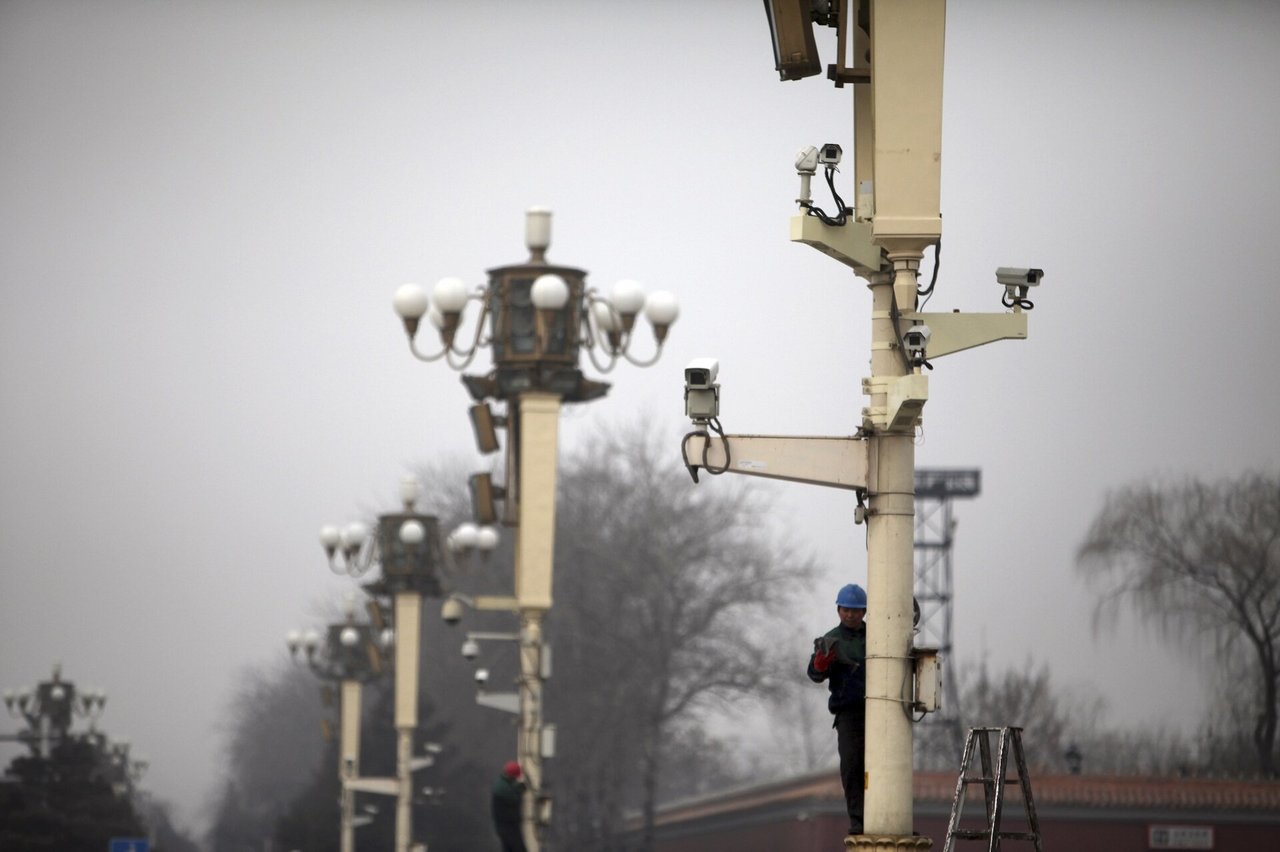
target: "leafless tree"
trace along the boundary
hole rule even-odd
[[[1022,727],[1029,771],[1063,771],[1066,767],[1066,753],[1072,744],[1078,745],[1096,729],[1103,713],[1103,702],[1099,696],[1077,689],[1070,692],[1054,685],[1047,667],[1028,660],[1021,669],[1010,669],[993,676],[982,663],[972,678],[963,678],[958,689],[963,727]]]
[[[1194,653],[1202,650],[1219,663],[1230,660],[1242,646],[1249,650],[1253,665],[1248,700],[1253,709],[1251,739],[1260,773],[1275,777],[1280,665],[1280,475],[1256,473],[1212,484],[1191,479],[1179,485],[1139,483],[1110,494],[1078,551],[1078,565],[1087,578],[1100,588],[1099,616],[1113,621],[1122,606],[1130,606],[1169,636],[1183,640]]]
[[[236,693],[230,701],[225,724],[225,778],[214,806],[215,814],[208,841],[215,852],[230,852],[244,848],[260,848],[263,840],[271,837],[275,822],[309,780],[323,751],[321,718],[323,714],[315,678],[302,666],[288,664],[282,657],[279,664],[247,669],[241,673]]]
[[[594,761],[578,763],[580,776],[571,780],[581,801],[600,800],[572,821],[581,828],[601,827],[594,849],[608,848],[608,831],[616,831],[622,796],[638,794],[642,816],[641,849],[652,849],[652,829],[663,763],[678,730],[709,702],[739,702],[770,688],[780,670],[770,622],[813,571],[812,561],[772,538],[762,494],[725,480],[694,486],[677,460],[674,436],[668,441],[642,421],[597,439],[566,461],[562,478],[556,559],[556,624],[572,623],[574,635],[558,639],[561,676],[553,694],[573,696],[558,708],[575,720],[561,723],[567,741],[590,750]]]

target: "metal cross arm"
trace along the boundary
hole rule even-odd
[[[704,432],[694,432],[684,437],[684,456],[691,468],[705,468],[712,471],[729,472],[765,478],[813,484],[851,490],[867,490],[869,460],[866,440],[854,437],[829,437],[742,435],[710,436]]]
[[[927,326],[931,332],[927,346],[927,358],[935,358],[1005,339],[1026,340],[1028,332],[1027,312],[1016,309],[1012,312],[988,313],[971,313],[949,312],[924,313],[911,311],[902,313],[901,317],[908,325],[919,324]]]
[[[401,785],[398,778],[376,777],[363,777],[361,778],[348,778],[343,780],[343,788],[349,790],[384,795],[395,796],[400,793]]]

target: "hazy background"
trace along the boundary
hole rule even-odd
[[[197,2],[8,2],[0,5],[0,688],[42,680],[59,659],[68,678],[110,693],[102,727],[152,761],[143,784],[197,824],[219,773],[220,718],[238,670],[282,655],[286,630],[319,622],[320,605],[351,586],[327,573],[315,533],[321,524],[392,506],[402,471],[435,455],[474,453],[458,375],[411,359],[389,300],[397,285],[457,274],[479,284],[487,267],[523,261],[523,209],[536,203],[555,209],[552,261],[585,267],[598,287],[628,276],[678,293],[683,311],[657,368],[619,367],[609,397],[565,415],[562,452],[586,435],[649,411],[678,454],[683,366],[695,356],[720,358],[724,425],[731,432],[850,434],[857,424],[869,343],[867,290],[840,265],[786,238],[798,184],[791,162],[798,147],[832,141],[852,151],[851,94],[822,79],[779,83],[760,2]],[[1105,694],[1115,723],[1194,728],[1209,692],[1198,664],[1134,629],[1092,639],[1090,597],[1073,572],[1073,552],[1107,490],[1143,476],[1227,476],[1280,461],[1273,345],[1280,313],[1273,253],[1280,195],[1280,4],[1269,2],[1038,3],[955,0],[948,5],[943,162],[944,266],[929,310],[999,310],[996,265],[1044,267],[1027,342],[1006,342],[936,360],[918,464],[982,468],[983,496],[957,505],[955,644],[959,661],[1001,668],[1047,662],[1056,680]],[[849,494],[781,485],[779,523],[839,570],[812,591],[798,641],[830,626],[835,587],[865,578],[864,531],[852,525]],[[834,31],[819,33],[826,62],[834,56]]]

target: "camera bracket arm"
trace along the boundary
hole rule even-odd
[[[764,478],[821,485],[842,489],[864,491],[868,488],[869,457],[866,439],[854,437],[775,436],[755,435],[728,435],[722,440],[709,436],[704,432],[695,432],[685,436],[683,449],[692,469],[704,466],[699,460],[705,460],[705,466],[723,471]],[[725,441],[732,446],[732,461],[726,460]]]
[[[1027,313],[1015,308],[1014,312],[988,313],[962,313],[958,312],[936,313],[902,312],[901,319],[907,324],[920,323],[928,326],[932,333],[927,345],[927,354],[930,359],[939,357],[1005,339],[1027,340],[1028,326]]]
[[[854,269],[857,274],[864,277],[872,273],[880,271],[885,263],[880,246],[872,242],[872,226],[870,222],[850,220],[842,227],[831,226],[812,216],[801,215],[792,217],[790,221],[790,240],[811,246],[830,257]]]

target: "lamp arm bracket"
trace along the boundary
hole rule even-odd
[[[471,599],[473,608],[479,611],[504,611],[519,612],[518,600],[513,596],[475,596]]]

